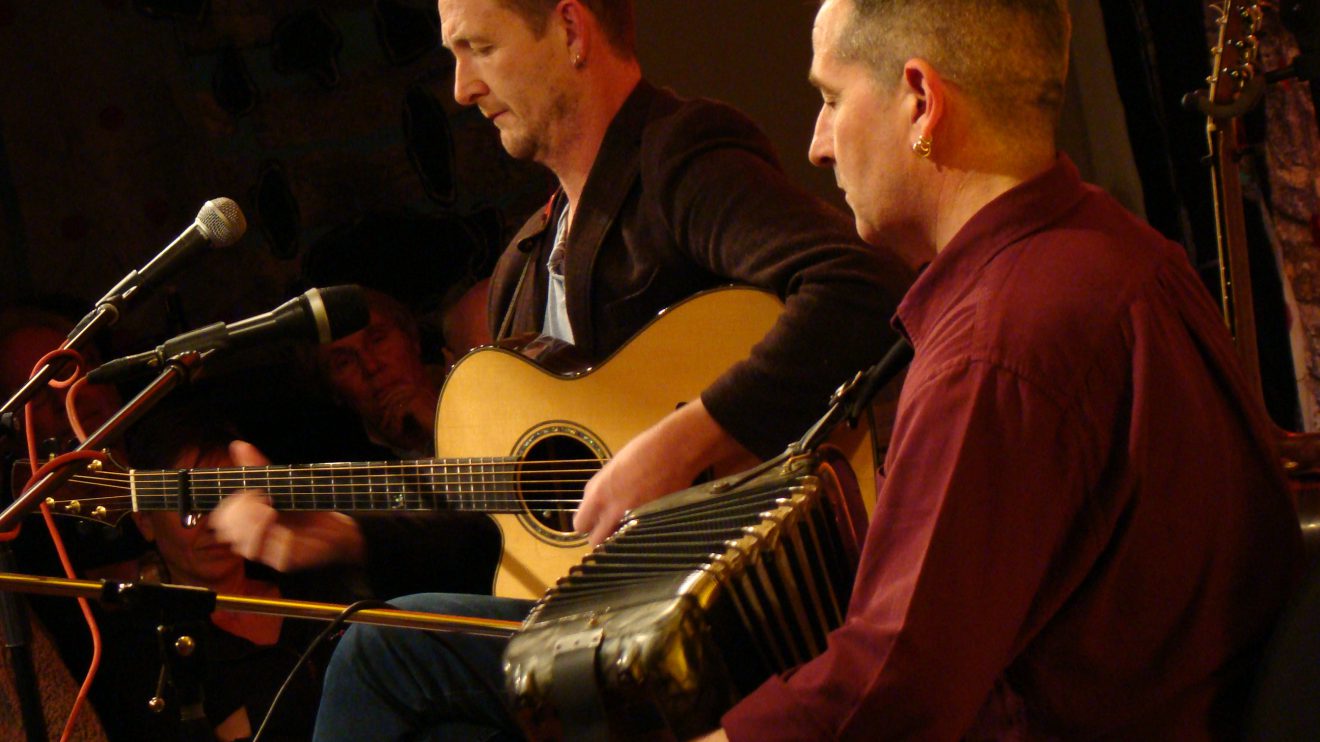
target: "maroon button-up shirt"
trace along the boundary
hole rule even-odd
[[[1003,195],[978,213],[932,263],[900,304],[897,323],[917,350],[902,395],[878,504],[868,533],[847,622],[832,635],[828,651],[788,676],[772,678],[723,717],[733,740],[1032,738],[1067,737],[1195,739],[1233,736],[1257,653],[1295,580],[1301,557],[1299,531],[1262,411],[1249,393],[1216,309],[1182,252],[1100,191],[1081,182],[1072,163],[1062,156],[1051,171]]]

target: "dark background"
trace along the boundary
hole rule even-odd
[[[539,168],[509,160],[488,122],[451,100],[452,60],[436,43],[437,16],[430,0],[0,0],[0,304],[61,294],[85,305],[183,231],[206,199],[225,195],[238,201],[249,221],[248,234],[238,245],[209,253],[115,328],[112,345],[132,352],[188,327],[262,312],[305,286],[354,281],[385,287],[425,316],[434,313],[451,287],[487,272],[505,237],[545,198],[552,183]],[[1074,0],[1073,71],[1061,142],[1086,174],[1183,246],[1210,282],[1216,261],[1208,174],[1204,165],[1204,119],[1177,106],[1182,95],[1202,84],[1209,67],[1207,10],[1199,0]],[[806,82],[815,1],[809,0],[638,0],[640,56],[652,79],[687,94],[721,98],[744,109],[770,133],[791,176],[820,196],[842,207],[831,176],[805,162],[819,98]],[[1315,177],[1310,159],[1287,171],[1298,204],[1287,217],[1298,224],[1291,278],[1311,287]],[[1294,367],[1286,328],[1274,352],[1286,384]],[[1296,49],[1273,16],[1279,62]],[[1261,155],[1262,198],[1269,199],[1273,160]],[[1305,111],[1288,126],[1306,126],[1313,145],[1314,116]],[[1304,320],[1311,291],[1302,290],[1293,321]],[[1301,371],[1311,364],[1310,335],[1303,333]],[[1256,140],[1268,136],[1262,107]]]

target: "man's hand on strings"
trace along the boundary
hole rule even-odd
[[[363,540],[355,521],[345,514],[333,512],[279,512],[272,508],[268,497],[261,489],[239,490],[224,499],[208,518],[210,528],[241,557],[263,563],[279,571],[294,571],[333,564],[362,562],[364,555]],[[261,452],[249,443],[234,440],[228,449],[236,466],[266,466],[270,463]]]

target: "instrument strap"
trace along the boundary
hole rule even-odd
[[[604,636],[603,629],[598,628],[560,639],[556,642],[552,670],[554,681],[550,686],[549,699],[558,712],[562,726],[563,738],[585,742],[609,742],[609,730],[597,672],[597,655]]]

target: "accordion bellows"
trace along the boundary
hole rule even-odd
[[[679,492],[632,512],[618,532],[577,566],[539,601],[505,652],[506,683],[523,728],[535,739],[631,739],[667,731],[681,740],[717,727],[720,714],[771,674],[786,671],[824,651],[827,634],[842,623],[856,566],[857,536],[846,526],[856,514],[841,513],[848,501],[832,468],[813,456],[784,457],[753,472]]]

